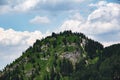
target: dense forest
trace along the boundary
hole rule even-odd
[[[35,40],[37,41],[24,52],[22,54],[22,56],[21,56],[10,64],[5,67],[3,71],[0,71],[0,80],[120,80],[120,44],[110,45],[112,46],[106,47],[104,49],[103,45],[96,41],[90,39],[83,34],[81,33],[73,33],[70,31],[63,31],[65,32],[56,33],[52,33],[52,35],[40,40]]]

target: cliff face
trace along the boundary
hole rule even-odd
[[[49,36],[44,39],[40,40],[38,40],[30,47],[24,52],[22,56],[21,56],[12,63],[11,64],[6,66],[4,70],[0,73],[0,80],[119,80],[120,78],[120,73],[119,75],[120,69],[120,55],[119,57],[120,51],[120,45],[116,45],[105,48],[103,48],[102,44],[93,40],[87,38],[84,34],[80,33],[73,33],[70,31],[65,31],[58,34],[52,33],[52,36]],[[114,64],[110,65],[111,61],[111,59],[113,63]],[[115,52],[113,51],[116,50]]]

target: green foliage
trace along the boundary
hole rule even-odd
[[[72,63],[68,60],[64,58],[61,62],[60,65],[60,72],[62,75],[63,76],[70,76],[73,71],[73,67]]]
[[[73,33],[70,31],[66,31],[62,32],[58,33],[60,34],[52,33],[52,36],[49,36],[44,39],[38,40],[24,52],[23,52],[22,56],[21,56],[12,63],[9,65],[7,65],[3,71],[0,71],[0,80],[120,80],[120,44],[113,45],[108,47],[104,48],[103,47],[100,43],[87,38],[84,34],[80,33]]]

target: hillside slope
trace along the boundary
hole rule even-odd
[[[87,38],[84,34],[80,33],[73,33],[70,31],[65,31],[58,34],[52,33],[52,36],[49,36],[44,39],[40,40],[38,40],[30,47],[24,52],[23,52],[22,56],[17,59],[12,63],[11,64],[6,66],[4,70],[0,73],[0,80],[120,80],[120,46],[119,44],[104,48],[103,47],[100,43],[93,40]]]

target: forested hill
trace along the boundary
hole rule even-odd
[[[24,52],[23,52],[22,56],[21,56],[12,63],[6,66],[2,72],[0,72],[0,80],[120,80],[120,44],[116,44],[105,48],[103,48],[103,45],[96,41],[90,39],[85,36],[84,34],[80,33],[73,33],[70,31],[65,31],[58,34],[54,33],[52,33],[52,36],[49,36],[44,39],[40,40],[36,40],[36,42]]]

